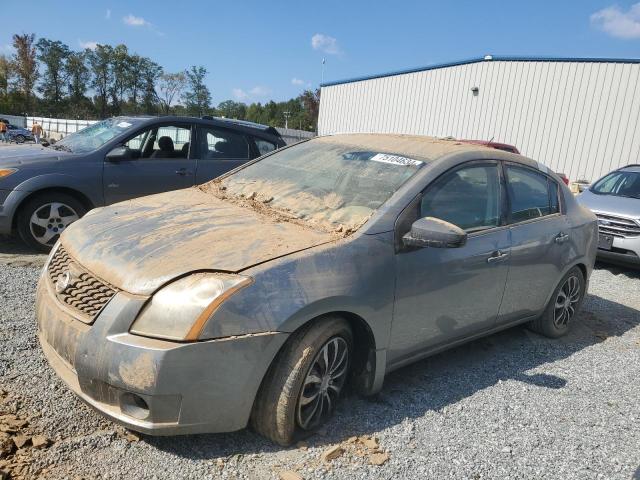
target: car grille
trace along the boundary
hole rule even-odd
[[[597,214],[599,231],[602,233],[608,234],[616,237],[625,238],[640,236],[640,224],[633,220],[621,217],[601,214]]]
[[[59,246],[48,266],[48,275],[54,287],[58,299],[80,314],[80,319],[86,323],[92,323],[97,316],[118,291],[84,271],[74,262],[62,246]],[[60,291],[57,287],[58,281],[66,274],[70,275],[71,280],[66,288]]]

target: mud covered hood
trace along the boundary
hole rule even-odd
[[[119,288],[134,294],[147,295],[174,278],[197,270],[237,272],[259,263],[330,241],[330,234],[305,228],[295,224],[275,221],[250,209],[238,206],[193,188],[186,190],[166,193],[124,202],[93,211],[64,232],[61,241],[68,253],[90,272]]]

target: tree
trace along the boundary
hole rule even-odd
[[[238,119],[242,120],[246,118],[247,105],[241,102],[236,102],[232,100],[227,100],[219,104],[217,108],[219,114],[227,118]]]
[[[66,66],[66,70],[68,82],[68,93],[72,100],[77,100],[85,97],[91,77],[87,63],[87,57],[85,52],[71,52],[67,59]]]
[[[211,94],[204,82],[207,72],[206,68],[202,66],[193,66],[184,72],[187,80],[188,90],[184,93],[183,98],[188,114],[193,115],[202,116],[210,109],[211,99]]]
[[[162,73],[162,67],[149,59],[143,57],[140,67],[140,77],[142,80],[142,100],[141,105],[145,113],[150,114],[155,113],[157,109],[157,101],[158,97],[156,91],[156,84]]]
[[[132,70],[131,59],[127,47],[123,43],[113,48],[111,52],[110,64],[111,76],[111,84],[109,88],[109,92],[112,103],[112,111],[114,115],[119,115],[126,97],[126,93],[130,90],[131,69]]]
[[[148,58],[134,54],[129,57],[128,77],[127,81],[129,92],[129,104],[133,113],[137,113],[141,110],[146,113],[153,113],[156,108],[156,103],[155,84],[162,70],[162,68]]]
[[[68,83],[67,87],[69,96],[68,99],[67,113],[73,118],[88,118],[95,115],[94,105],[86,95],[91,79],[90,71],[87,65],[87,54],[84,52],[72,52],[67,59],[66,68]]]
[[[95,97],[100,117],[103,118],[107,116],[108,106],[108,97],[112,87],[112,78],[111,61],[113,53],[113,47],[106,45],[99,45],[93,50],[86,49],[86,53],[92,74],[91,86],[96,93]]]
[[[158,97],[162,110],[165,115],[169,114],[175,98],[178,98],[185,87],[187,82],[186,76],[184,72],[179,72],[177,73],[164,73],[159,76],[158,87],[159,92]]]
[[[35,34],[21,34],[23,35],[13,34],[13,46],[17,52],[13,55],[12,66],[17,78],[17,85],[18,89],[24,98],[23,102],[24,110],[29,111],[32,106],[33,89],[39,75],[37,65],[35,42]]]
[[[306,112],[306,117],[308,124],[314,130],[312,131],[317,131],[317,125],[319,112],[320,98],[320,89],[316,89],[316,91],[314,92],[310,90],[305,90],[298,98],[302,104]]]
[[[59,41],[54,41],[43,38],[37,42],[36,47],[38,51],[37,59],[44,64],[45,69],[39,89],[39,91],[43,94],[45,102],[51,106],[52,112],[56,115],[60,113],[60,109],[64,94],[67,77],[66,64],[71,52],[68,46]]]
[[[9,86],[10,78],[12,74],[12,66],[10,61],[5,55],[0,55],[0,95],[5,96],[9,93]]]

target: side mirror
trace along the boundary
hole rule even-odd
[[[131,158],[131,154],[129,148],[125,146],[118,146],[111,150],[105,157],[107,161],[112,162],[117,162],[122,160],[126,160]]]
[[[410,232],[404,235],[403,242],[406,246],[417,247],[448,248],[456,248],[464,246],[467,239],[467,235],[465,231],[455,225],[440,219],[432,217],[427,217],[419,219],[412,224]]]

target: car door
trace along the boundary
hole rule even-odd
[[[549,296],[559,281],[570,255],[569,223],[561,207],[558,182],[540,171],[520,164],[505,163],[505,174],[509,205],[509,221],[512,241],[511,256],[511,263],[499,319],[503,324],[536,314],[544,308]]]
[[[197,184],[201,184],[219,176],[245,163],[249,160],[251,155],[248,141],[245,135],[228,129],[210,126],[200,125],[197,132],[198,145],[197,152],[197,159],[196,180]]]
[[[494,161],[478,161],[465,164],[446,173],[429,185],[415,205],[416,211],[412,219],[429,216],[442,219],[463,228],[468,234],[466,245],[458,248],[400,248],[396,255],[396,293],[389,354],[391,362],[407,359],[419,353],[493,327],[497,317],[509,267],[510,235],[505,216],[505,196],[500,164]],[[410,228],[411,221],[397,221],[402,226],[396,233],[400,235]]]
[[[145,128],[123,143],[128,153],[125,157],[113,160],[105,159],[104,166],[103,183],[105,202],[109,204],[140,196],[192,187],[195,183],[196,162],[190,153],[191,147],[192,126],[186,123],[164,123]]]

